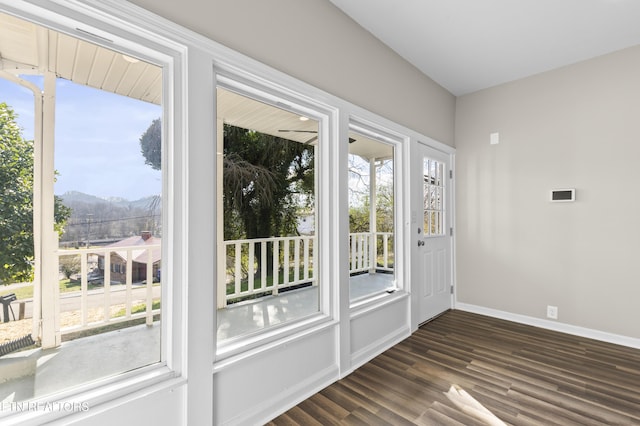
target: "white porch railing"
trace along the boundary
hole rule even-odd
[[[72,293],[62,293],[66,296],[79,297],[78,307],[79,317],[73,326],[61,327],[61,334],[65,334],[99,327],[140,318],[146,318],[146,325],[152,325],[154,315],[161,313],[159,309],[153,309],[153,261],[146,262],[146,283],[133,283],[133,259],[146,252],[146,259],[151,260],[153,251],[159,249],[161,245],[150,245],[109,248],[99,247],[69,250],[57,250],[58,260],[68,257],[80,257],[80,292],[79,296]],[[102,288],[89,290],[89,256],[104,256],[102,283]],[[111,266],[111,255],[116,253],[126,259],[125,276],[124,284],[113,285]],[[113,316],[112,306],[124,306],[124,315]],[[140,304],[145,304],[145,310],[133,313],[133,308]],[[95,315],[96,311],[102,311],[102,315]],[[90,313],[95,313],[90,318]]]
[[[226,259],[226,269],[224,278],[219,280],[220,285],[224,285],[224,297],[219,298],[218,307],[222,308],[232,301],[236,301],[260,294],[269,294],[277,295],[281,289],[303,284],[317,285],[317,280],[314,271],[316,248],[316,239],[312,236],[298,236],[294,237],[278,237],[224,241],[223,246]]]
[[[219,276],[218,308],[224,308],[227,304],[244,299],[267,294],[277,295],[282,289],[302,284],[317,285],[317,280],[314,271],[316,247],[316,240],[314,236],[295,236],[223,241],[223,250],[226,262]],[[373,272],[377,270],[393,271],[393,232],[377,232],[375,233],[350,233],[350,273]]]
[[[377,232],[373,233],[367,232],[362,233],[350,233],[350,273],[367,272],[375,272],[376,270],[393,271],[393,233],[389,232]]]

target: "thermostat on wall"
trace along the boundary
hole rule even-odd
[[[551,191],[551,197],[550,202],[571,202],[575,201],[575,189],[555,189]]]

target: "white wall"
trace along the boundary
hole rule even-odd
[[[298,402],[323,388],[339,376],[336,343],[335,326],[330,325],[299,338],[281,342],[266,349],[257,351],[248,357],[243,357],[216,368],[214,379],[214,398],[212,402],[215,424],[259,424],[267,422],[280,413],[282,409]]]
[[[155,13],[272,67],[441,142],[453,146],[455,97],[419,71],[353,21],[327,0],[273,0],[269,1],[235,0],[180,0],[178,4],[173,0],[130,0],[135,4]]]
[[[640,176],[640,46],[457,98],[456,126],[457,168],[457,300],[466,304],[534,318],[546,318],[546,305],[558,306],[560,323],[633,338],[640,338],[640,270],[638,263],[640,236],[640,199],[637,188]],[[549,191],[553,188],[576,188],[576,203],[549,203]],[[499,132],[500,144],[489,145],[489,134]]]
[[[180,425],[183,418],[183,408],[185,401],[185,386],[174,389],[149,392],[133,397],[126,398],[104,407],[94,407],[85,413],[63,418],[58,424],[62,426],[111,426],[119,424],[127,424],[131,421],[152,425]],[[141,414],[144,409],[144,418]]]

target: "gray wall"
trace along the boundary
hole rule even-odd
[[[635,338],[640,336],[640,190],[640,46],[457,98],[456,120],[457,171],[457,267],[458,301],[538,318],[546,318],[546,305],[558,306],[560,322]],[[552,203],[548,201],[550,188],[577,188],[576,203]],[[489,133],[500,132],[500,145],[489,145]]]
[[[453,146],[455,97],[420,72],[354,22],[327,0],[276,0],[266,1],[244,0],[218,0],[212,1],[192,0],[130,0],[133,3],[290,75],[439,141]]]

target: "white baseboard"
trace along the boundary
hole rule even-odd
[[[559,322],[522,315],[471,304],[456,302],[455,309],[468,312],[475,313],[505,320],[574,335],[638,349],[640,349],[640,339],[577,326]]]
[[[339,379],[339,371],[337,365],[333,365],[317,373],[312,375],[285,392],[276,395],[248,409],[243,413],[224,423],[229,426],[233,425],[264,424],[322,390],[322,389]]]
[[[356,352],[351,355],[351,366],[347,371],[343,372],[342,377],[347,376],[361,366],[365,364],[388,349],[399,343],[411,335],[411,331],[408,327],[404,328],[404,327],[389,335],[383,336],[383,338],[379,339],[362,349]]]

